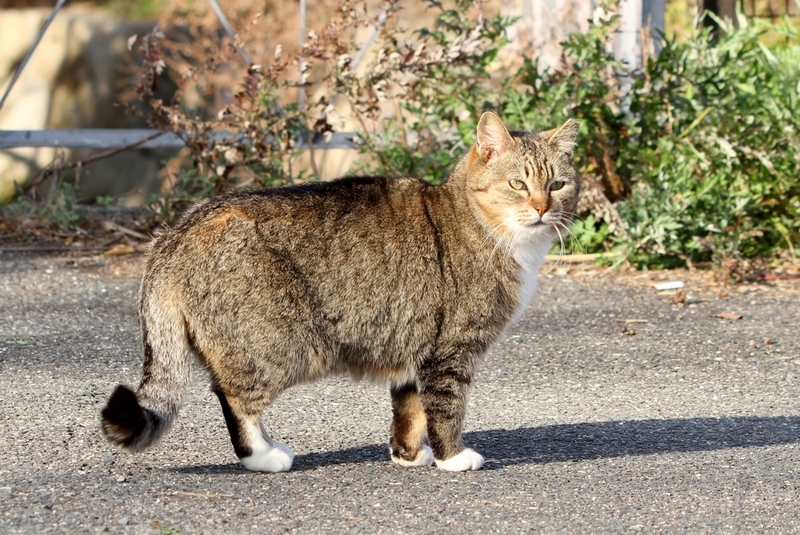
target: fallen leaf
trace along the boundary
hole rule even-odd
[[[136,252],[134,248],[129,245],[121,244],[117,244],[105,251],[104,255],[119,255],[132,254]]]
[[[682,305],[686,304],[687,294],[681,290],[677,290],[672,299],[670,304],[677,305]]]
[[[714,317],[732,320],[738,320],[743,318],[743,314],[736,313],[732,312],[721,312],[711,315]]]

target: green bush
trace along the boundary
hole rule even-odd
[[[631,259],[643,265],[671,264],[678,260],[687,263],[706,260],[739,259],[774,255],[782,249],[792,250],[800,237],[800,113],[800,72],[798,31],[791,25],[757,24],[738,29],[728,28],[726,35],[713,44],[707,31],[697,29],[685,43],[667,42],[659,56],[650,59],[632,88],[629,124],[634,147],[626,151],[626,163],[635,170],[633,191],[617,208],[627,224],[626,244]],[[766,30],[785,36],[784,46],[771,51],[759,40]]]
[[[517,77],[507,80],[504,100],[498,103],[506,119],[528,127],[557,124],[570,115],[582,120],[580,144],[576,152],[577,164],[589,187],[598,187],[608,203],[587,207],[595,217],[576,223],[581,232],[598,234],[575,241],[574,246],[590,252],[621,250],[630,261],[642,267],[665,267],[778,255],[782,251],[794,252],[800,236],[800,101],[800,35],[792,24],[763,22],[730,29],[715,39],[698,25],[686,41],[664,40],[660,55],[648,58],[640,72],[629,72],[605,51],[617,17],[596,20],[586,34],[572,34],[565,43],[561,67],[548,72],[529,60]],[[778,45],[768,48],[760,40],[765,32],[780,37]]]

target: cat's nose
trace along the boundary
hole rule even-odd
[[[534,192],[531,197],[530,201],[530,206],[534,208],[538,213],[541,217],[548,210],[549,204],[549,199],[542,195],[538,194]]]

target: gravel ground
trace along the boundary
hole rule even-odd
[[[0,255],[0,533],[339,533],[625,533],[800,533],[800,340],[800,280],[791,280],[726,288],[687,272],[611,275],[592,269],[550,268],[530,309],[486,357],[472,392],[465,441],[487,457],[483,471],[453,474],[430,468],[404,469],[388,462],[389,395],[386,386],[337,378],[289,390],[266,413],[267,428],[297,454],[292,472],[260,475],[242,470],[233,452],[219,407],[200,368],[195,371],[186,403],[174,429],[154,448],[136,456],[115,450],[100,436],[99,412],[116,383],[138,384],[140,356],[135,306],[139,258]],[[686,280],[686,302],[653,289],[654,277]],[[737,320],[712,317],[721,311],[744,315]]]

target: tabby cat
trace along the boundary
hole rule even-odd
[[[138,304],[144,350],[144,373],[137,391],[118,385],[102,412],[102,429],[111,442],[137,452],[151,445],[168,429],[177,415],[188,380],[192,353],[209,371],[237,456],[248,470],[274,472],[289,470],[294,459],[290,448],[268,436],[259,415],[282,392],[293,385],[340,373],[389,381],[393,413],[389,447],[392,461],[404,466],[436,466],[449,471],[477,470],[483,465],[484,457],[461,443],[467,395],[479,360],[507,326],[521,314],[533,296],[538,271],[553,240],[563,232],[576,210],[580,181],[571,161],[579,124],[571,119],[556,129],[540,133],[509,132],[496,114],[485,112],[477,126],[477,142],[457,164],[445,184],[434,187],[413,178],[349,177],[330,182],[230,193],[195,205],[174,228],[157,237],[145,262]]]

